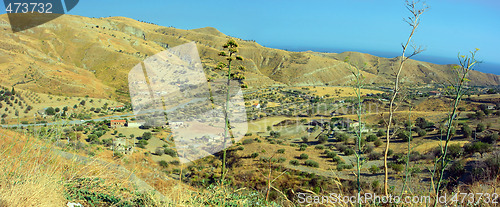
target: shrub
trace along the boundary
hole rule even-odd
[[[174,149],[166,148],[164,149],[164,153],[172,157],[177,157],[177,153]]]
[[[160,156],[164,154],[164,149],[160,148],[156,148],[155,153],[156,155]]]
[[[448,169],[448,171],[451,177],[455,177],[458,178],[462,176],[465,172],[465,165],[463,161],[455,161]]]
[[[366,145],[363,147],[363,153],[367,154],[373,152],[374,148],[374,146],[370,144]]]
[[[377,137],[381,137],[386,136],[386,132],[384,130],[380,129],[377,133],[376,135]]]
[[[393,164],[391,165],[391,169],[392,169],[397,173],[401,172],[404,168],[404,165],[402,164]]]
[[[245,145],[250,144],[254,142],[254,139],[245,139],[245,141],[244,139],[242,143]]]
[[[411,133],[409,131],[403,130],[401,132],[400,130],[397,134],[397,137],[401,139],[403,140],[401,141],[409,141],[411,138]]]
[[[343,153],[347,148],[347,146],[343,144],[338,144],[340,145],[336,145],[337,149],[341,152]]]
[[[462,127],[462,132],[465,138],[470,138],[472,134],[472,129],[466,124],[465,123]]]
[[[492,133],[486,136],[482,139],[480,140],[483,142],[487,143],[492,144],[496,143],[499,138],[499,135],[496,133]]]
[[[464,148],[467,153],[472,154],[477,152],[481,154],[482,157],[484,153],[491,151],[491,144],[480,142],[482,141],[478,141],[473,143],[467,144],[464,147]]]
[[[302,142],[307,143],[308,141],[308,137],[306,136],[302,136],[301,138]]]
[[[271,130],[270,135],[275,138],[279,138],[281,135],[281,133],[277,131],[272,131]]]
[[[422,137],[426,135],[428,133],[426,131],[418,127],[417,126],[416,131],[419,137]]]
[[[348,148],[348,150],[347,148],[344,152],[344,155],[349,156],[354,154],[355,153],[353,149]]]
[[[332,151],[329,150],[327,148],[323,153],[323,154],[327,154]]]
[[[388,151],[387,155],[389,156],[393,155],[394,151],[392,149],[388,149]]]
[[[315,149],[323,150],[325,147],[322,145],[317,145],[316,144]]]
[[[311,160],[307,160],[306,162],[305,160],[305,165],[311,167],[315,167],[315,168],[319,167],[319,164],[315,161]]]
[[[284,163],[286,160],[287,159],[283,157],[279,157],[281,158],[278,158],[278,162],[280,163]]]
[[[239,146],[236,150],[241,150],[239,151],[244,150],[244,147],[243,146]]]
[[[163,160],[161,160],[160,162],[159,160],[159,165],[162,167],[167,168],[169,164],[167,164],[169,163]]]
[[[143,139],[146,140],[150,140],[148,139],[152,138],[152,133],[150,132],[144,132],[142,136]]]
[[[384,143],[379,139],[378,139],[374,142],[374,146],[378,147],[382,145]]]
[[[401,153],[398,153],[394,154],[392,158],[393,158],[394,162],[394,163],[399,164],[405,163],[406,162],[406,158],[405,154]]]
[[[306,154],[304,153],[300,155],[300,159],[307,159],[310,157]]]
[[[448,150],[448,154],[451,158],[455,159],[461,157],[461,156],[463,153],[463,148],[458,144],[451,144],[450,146],[449,144]]]
[[[300,164],[298,160],[291,160],[290,159],[289,164],[296,166],[298,166]]]
[[[113,157],[118,158],[122,158],[123,156],[123,154],[119,152],[114,152],[113,155]]]
[[[483,123],[479,123],[476,128],[477,133],[478,132],[481,132],[485,130],[485,125]]]
[[[337,156],[338,155],[334,152],[328,152],[326,156],[329,158],[333,158]]]
[[[373,174],[375,174],[379,172],[380,170],[380,168],[378,166],[374,165],[372,165],[369,169],[369,171]]]
[[[336,156],[332,158],[332,161],[338,163],[342,161],[340,157]]]
[[[372,134],[370,134],[366,139],[367,142],[373,142],[378,139],[376,135]]]
[[[283,154],[285,151],[285,149],[279,149],[278,148],[277,153],[279,153]]]
[[[170,164],[175,165],[180,165],[180,161],[178,160],[173,160],[175,161],[171,161]]]
[[[319,135],[318,142],[323,143],[324,143],[328,140],[328,136],[326,135],[321,135],[320,137]]]
[[[251,158],[255,158],[259,156],[259,153],[255,152],[250,155]]]
[[[367,157],[368,157],[369,160],[376,160],[381,159],[379,158],[383,155],[380,153],[376,152],[372,152],[370,153],[369,153]]]

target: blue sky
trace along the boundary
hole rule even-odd
[[[214,27],[226,34],[244,39],[255,40],[262,45],[269,47],[300,51],[308,50],[328,52],[358,51],[386,57],[398,56],[401,49],[400,44],[407,38],[410,28],[402,19],[409,14],[404,7],[404,0],[354,0],[350,1],[328,0],[251,0],[234,1],[217,0],[155,0],[141,1],[109,0],[82,0],[69,14],[93,17],[123,16],[154,23],[164,26],[172,26],[182,29],[191,29],[209,26]],[[477,68],[479,71],[500,74],[500,56],[498,50],[500,46],[500,0],[428,0],[427,4],[430,8],[422,17],[421,25],[414,37],[414,43],[425,47],[426,51],[414,58],[442,64],[447,63],[456,63],[457,52],[465,53],[476,48],[481,49],[477,55],[484,63]]]

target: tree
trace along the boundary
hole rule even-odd
[[[320,135],[318,139],[318,140],[320,143],[324,143],[328,140],[328,136],[323,134],[324,135]]]
[[[48,107],[45,111],[46,114],[49,115],[55,115],[55,109],[52,107]]]
[[[152,133],[150,132],[144,132],[142,136],[143,139],[146,140],[150,140],[148,139],[152,138]]]
[[[302,136],[301,138],[303,143],[307,143],[308,141],[308,137],[306,136]]]
[[[477,132],[481,132],[485,130],[486,127],[485,126],[483,123],[478,123],[480,124],[477,124],[476,130]]]
[[[86,104],[85,100],[82,100],[80,103],[80,105],[85,106],[85,102]]]

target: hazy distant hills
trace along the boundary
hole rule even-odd
[[[127,75],[131,68],[146,58],[168,48],[189,42],[195,41],[208,75],[218,77],[220,72],[212,70],[217,62],[224,60],[216,55],[229,37],[214,28],[203,28],[191,30],[185,30],[145,23],[122,17],[98,18],[65,15],[41,26],[13,34],[6,14],[0,16],[0,85],[18,87],[46,93],[81,96],[85,94],[95,97],[115,98],[126,97],[128,92]],[[388,83],[392,73],[392,66],[397,63],[396,59],[381,58],[367,54],[352,52],[339,53],[292,52],[264,47],[252,41],[246,41],[235,38],[240,44],[240,53],[245,59],[240,63],[246,67],[245,81],[250,88],[274,85],[319,85],[327,83],[331,85],[347,85],[352,78],[349,65],[345,61],[347,56],[351,63],[362,68],[367,83],[383,84]],[[425,62],[409,60],[405,68],[405,82],[413,85],[435,83],[440,83],[452,77],[451,65],[438,65]],[[473,71],[470,82],[475,85],[500,85],[500,76]]]

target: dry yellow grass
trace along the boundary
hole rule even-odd
[[[291,88],[298,89],[307,88],[314,93],[313,94],[313,95],[322,96],[329,95],[332,97],[351,97],[356,96],[354,89],[355,88],[349,87],[345,87],[327,86],[323,87],[319,86],[306,86],[302,87],[293,87]],[[383,93],[383,91],[368,89],[362,89],[361,91],[362,95],[365,94],[373,93],[374,94],[379,93]]]

